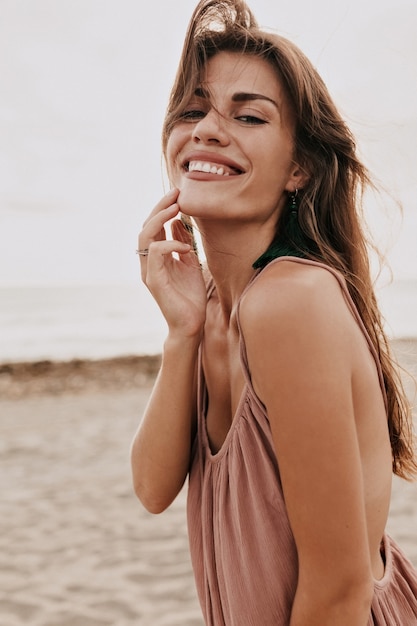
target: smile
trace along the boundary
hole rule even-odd
[[[190,161],[185,164],[185,169],[190,172],[199,172],[212,174],[220,176],[238,175],[242,173],[241,171],[235,168],[224,165],[216,165],[216,164],[204,161]]]

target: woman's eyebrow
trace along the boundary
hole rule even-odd
[[[232,97],[232,102],[241,102],[258,100],[262,100],[267,101],[273,104],[279,111],[279,107],[277,102],[271,98],[267,96],[262,94],[255,93],[237,92]]]
[[[279,112],[280,108],[277,102],[271,98],[265,95],[257,93],[247,92],[238,92],[232,95],[232,102],[242,102],[259,100],[263,100],[272,103],[276,107]],[[205,99],[209,99],[209,92],[202,87],[197,87],[195,90],[194,95],[201,98]]]

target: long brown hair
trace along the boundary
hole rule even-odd
[[[201,0],[196,7],[189,25],[163,128],[162,140],[164,153],[171,130],[180,118],[186,104],[190,101],[201,78],[202,70],[209,59],[220,51],[230,51],[259,56],[271,64],[285,90],[295,118],[295,147],[294,160],[309,173],[309,180],[298,196],[298,225],[306,244],[302,250],[303,256],[323,262],[338,270],[345,278],[351,296],[357,308],[381,362],[387,399],[388,422],[392,451],[394,473],[407,479],[417,473],[417,464],[414,452],[411,410],[402,386],[398,371],[393,361],[373,289],[368,254],[368,245],[363,229],[362,202],[364,190],[372,184],[367,170],[357,157],[354,138],[335,106],[324,83],[309,60],[293,43],[281,36],[261,31],[248,6],[241,0]],[[276,237],[281,237],[291,216],[289,210],[283,211],[278,224]]]

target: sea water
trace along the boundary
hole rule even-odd
[[[45,359],[64,360],[75,358],[89,358],[94,359],[137,354],[156,354],[160,352],[166,332],[166,325],[156,305],[144,287],[128,285],[63,287],[0,288],[0,362],[32,361]]]
[[[59,360],[82,358],[97,359],[128,355],[156,354],[161,352],[167,329],[164,319],[149,293],[143,285],[130,285],[107,285],[59,287],[0,288],[0,363],[48,359]],[[387,321],[386,330],[390,338],[417,338],[417,280],[400,280],[378,290],[377,294],[383,314]]]

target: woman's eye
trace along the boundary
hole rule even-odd
[[[193,109],[194,110],[190,110],[184,111],[181,115],[181,119],[184,120],[189,121],[193,121],[201,119],[205,116],[205,112],[201,110]]]
[[[246,124],[251,125],[259,125],[266,124],[265,120],[255,116],[251,115],[241,115],[236,117],[236,119]]]

